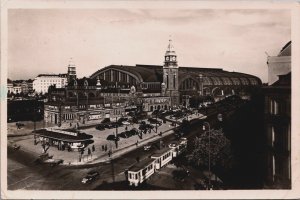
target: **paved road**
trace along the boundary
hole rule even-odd
[[[105,163],[95,164],[94,166],[87,168],[83,166],[60,166],[52,167],[45,165],[38,165],[34,163],[37,155],[32,155],[32,153],[26,152],[21,149],[19,150],[15,150],[9,147],[8,150],[8,189],[14,190],[17,189],[26,189],[49,190],[66,190],[70,189],[75,190],[86,190],[93,189],[98,185],[107,183],[125,181],[124,170],[137,162],[136,160],[137,156],[141,160],[151,155],[157,149],[153,148],[149,151],[144,151],[142,147],[130,152],[115,160],[109,163]],[[85,185],[81,183],[81,180],[89,170],[96,170],[100,172],[101,178],[91,184]],[[165,145],[176,139],[173,134],[162,139]],[[186,137],[190,137],[194,134],[199,130],[195,130]]]
[[[116,190],[121,187],[120,185],[124,186],[125,182],[124,170],[137,162],[136,159],[138,156],[141,160],[151,155],[156,149],[153,149],[149,151],[144,151],[142,147],[128,153],[117,159],[107,163],[100,163],[88,168],[84,166],[60,166],[52,167],[44,165],[36,165],[34,162],[37,156],[22,150],[15,150],[9,147],[8,148],[8,189],[11,190],[21,189],[42,190],[91,190],[95,189],[112,190]],[[100,178],[91,184],[82,184],[81,180],[89,170],[96,170],[100,172]],[[188,139],[188,147],[190,147],[194,137],[198,134],[202,132],[202,127],[198,125],[194,125],[191,132],[186,135]],[[209,115],[211,115],[205,120],[210,122],[212,126],[214,125],[217,112],[212,111]],[[174,135],[169,135],[162,139],[167,144],[175,139]],[[113,182],[121,183],[119,184],[112,184],[109,188],[105,187],[100,187],[100,185],[107,185]]]

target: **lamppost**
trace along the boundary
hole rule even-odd
[[[156,115],[156,123],[155,121],[156,125],[156,132],[157,134],[157,129],[158,129],[157,125],[158,121],[157,122],[158,114],[157,112]],[[150,129],[150,131],[151,131],[151,130]]]
[[[206,125],[208,126],[209,140],[208,156],[209,160],[208,160],[209,176],[209,184],[208,186],[210,190],[211,188],[211,166],[210,162],[211,164],[210,151],[210,131],[211,133],[210,125],[209,123],[205,121],[204,123],[203,121],[203,128],[204,132],[206,129],[205,125]]]

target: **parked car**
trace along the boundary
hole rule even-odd
[[[123,133],[119,133],[118,136],[122,138],[128,138],[128,137],[125,132],[121,132]]]
[[[15,150],[19,150],[20,149],[20,145],[16,144],[14,144],[13,147]]]
[[[115,141],[115,140],[119,141],[119,137],[117,137],[114,135],[108,135],[107,140],[111,140]]]
[[[123,121],[122,124],[125,125],[130,125],[130,123],[126,121]]]
[[[25,124],[18,122],[17,121],[16,126],[23,127],[21,126],[25,126]]]
[[[130,130],[131,134],[134,135],[138,135],[139,132],[138,129],[134,128]]]
[[[95,180],[100,176],[99,172],[95,171],[91,171],[86,174],[88,175],[84,177],[81,182],[84,184],[89,183]]]
[[[106,123],[110,123],[110,118],[106,118],[102,120],[101,123],[104,124]]]
[[[105,130],[105,125],[104,124],[100,124],[96,126],[96,129],[99,130]]]
[[[123,122],[128,120],[128,118],[122,117],[118,119],[118,122],[122,123]]]
[[[162,125],[162,122],[159,120],[153,118],[149,118],[148,120],[151,124],[155,124]]]
[[[61,159],[53,159],[53,156],[49,156],[48,153],[45,153],[38,156],[40,157],[36,159],[35,162],[37,164],[47,164],[53,167],[57,165],[61,164],[65,161]]]
[[[147,151],[149,151],[151,149],[151,145],[148,144],[144,146],[144,150]]]

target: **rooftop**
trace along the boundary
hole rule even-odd
[[[151,157],[159,157],[165,154],[171,150],[171,149],[167,147],[168,148],[164,148],[159,150],[154,153]]]
[[[151,158],[146,158],[141,161],[137,163],[131,167],[130,166],[129,171],[137,172],[141,170],[142,169],[143,169],[155,161],[155,159]]]
[[[34,131],[35,134],[48,138],[70,142],[74,142],[91,141],[89,142],[93,141],[90,139],[94,137],[93,136],[80,132],[77,136],[65,134],[58,132],[54,131],[56,130],[51,131],[46,129],[42,129]]]

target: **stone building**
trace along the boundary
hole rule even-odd
[[[282,49],[278,55],[270,58],[268,58],[269,76],[269,86],[263,88],[265,96],[265,129],[267,145],[266,160],[266,172],[265,183],[267,188],[279,188],[284,189],[291,188],[291,67],[291,42],[288,42]]]
[[[77,79],[73,76],[72,80],[68,80],[68,85],[61,89],[53,87],[49,88],[49,97],[48,101],[45,105],[45,119],[53,123],[78,120],[84,122],[88,120],[99,119],[106,117],[115,118],[123,115],[132,109],[139,111],[152,112],[155,110],[166,110],[179,108],[178,107],[189,98],[185,97],[195,95],[206,96],[208,95],[217,98],[228,96],[234,94],[244,94],[253,87],[257,87],[261,85],[261,80],[254,76],[236,72],[228,72],[218,68],[179,67],[177,61],[177,55],[170,39],[164,58],[164,65],[139,65],[134,66],[122,65],[112,65],[102,68],[91,75],[89,78]],[[69,72],[73,70],[69,68]]]

